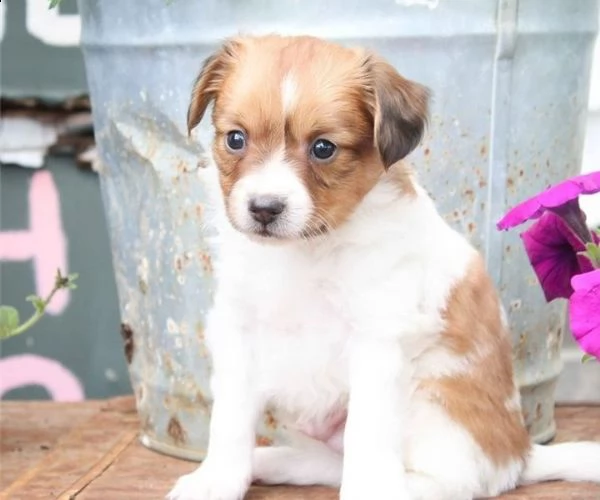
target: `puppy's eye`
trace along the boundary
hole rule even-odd
[[[239,151],[243,149],[246,144],[246,140],[245,136],[243,132],[239,130],[234,130],[227,133],[226,139],[226,143],[228,148],[233,151]]]
[[[333,156],[337,148],[335,144],[325,139],[317,139],[311,147],[311,155],[317,160],[321,160],[321,161],[329,159]]]

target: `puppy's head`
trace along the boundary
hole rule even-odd
[[[402,77],[388,63],[364,51],[346,48],[311,37],[263,36],[231,39],[205,61],[194,86],[188,113],[188,127],[190,131],[200,122],[210,102],[214,100],[213,121],[216,132],[213,149],[229,219],[237,230],[258,238],[286,240],[309,237],[325,233],[345,221],[385,170],[411,152],[420,141],[426,123],[428,94],[425,88]]]

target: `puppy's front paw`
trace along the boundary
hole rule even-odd
[[[231,463],[229,467],[225,466],[214,466],[209,463],[205,463],[197,470],[189,474],[180,477],[173,488],[166,497],[166,500],[242,500],[247,492],[250,482],[250,473],[235,468]]]

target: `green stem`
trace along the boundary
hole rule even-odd
[[[40,310],[36,310],[34,314],[25,322],[5,336],[4,339],[12,337],[18,335],[22,333],[34,325],[44,316],[46,308],[50,302],[57,291],[62,287],[56,285],[49,294],[47,298],[43,302],[43,308]]]

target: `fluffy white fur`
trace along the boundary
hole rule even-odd
[[[535,447],[524,476],[520,462],[499,470],[488,460],[470,435],[432,403],[416,398],[410,388],[416,376],[460,373],[469,369],[469,362],[441,353],[420,354],[436,340],[444,325],[441,313],[453,285],[464,275],[476,251],[445,223],[422,188],[414,198],[405,197],[385,174],[346,224],[323,237],[278,244],[252,241],[232,228],[224,216],[220,218],[219,259],[216,270],[220,285],[209,317],[206,340],[214,362],[212,385],[214,399],[208,454],[202,467],[180,479],[167,498],[174,500],[233,500],[242,499],[252,480],[269,483],[341,485],[341,500],[464,500],[495,495],[522,482],[561,478],[600,480],[600,446],[591,444],[566,445],[548,450]],[[308,439],[292,448],[254,448],[256,422],[266,406],[274,407],[290,426],[302,429],[326,422],[330,413],[348,408],[347,425],[332,437],[344,450]],[[577,461],[588,459],[581,469]]]

